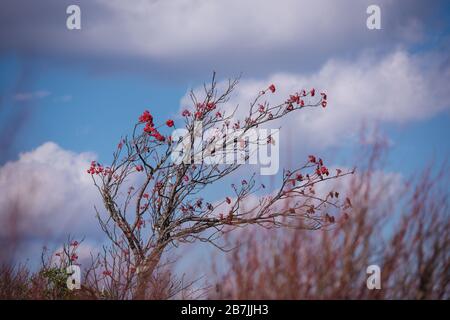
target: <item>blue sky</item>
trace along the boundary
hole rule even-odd
[[[23,108],[30,111],[30,116],[25,124],[27,128],[18,138],[16,152],[24,151],[34,148],[47,141],[54,141],[68,149],[79,152],[89,150],[93,150],[106,160],[119,140],[121,135],[127,133],[139,114],[145,109],[150,109],[157,115],[163,117],[177,111],[180,97],[186,92],[187,86],[163,84],[158,83],[157,79],[145,78],[138,75],[116,73],[112,75],[93,74],[88,68],[81,66],[66,66],[58,65],[54,66],[37,61],[32,63],[32,73],[33,82],[24,90],[28,92],[47,91],[49,95],[42,98],[37,98],[28,106],[29,101],[20,102],[10,101],[17,108]],[[2,59],[1,63],[8,77],[18,78],[23,67],[21,59],[11,55]],[[2,89],[7,88],[9,79],[2,79]]]
[[[32,67],[32,76],[33,80],[25,90],[29,92],[47,91],[50,95],[35,99],[32,103],[12,101],[5,103],[5,108],[22,108],[30,112],[12,146],[14,152],[9,155],[8,160],[16,159],[18,153],[31,150],[48,141],[54,141],[63,148],[77,152],[94,151],[102,162],[108,162],[111,158],[111,153],[122,135],[129,133],[138,115],[145,109],[150,109],[158,119],[176,118],[180,107],[180,101],[187,91],[195,85],[188,80],[172,83],[160,82],[152,77],[127,73],[101,74],[90,72],[89,67],[53,65],[39,61],[27,61]],[[393,143],[391,147],[391,162],[389,169],[409,174],[420,168],[432,158],[438,160],[448,157],[450,148],[446,138],[450,136],[449,115],[448,110],[421,121],[397,125],[381,124],[381,128]],[[0,81],[2,92],[11,90],[11,78],[18,79],[24,62],[16,55],[7,55],[0,60],[3,75]],[[338,152],[344,154],[354,146],[347,144]]]
[[[121,136],[129,133],[139,114],[147,108],[162,122],[169,118],[178,119],[180,109],[185,103],[188,90],[198,88],[210,79],[213,70],[218,71],[219,82],[243,73],[241,84],[231,102],[242,106],[256,93],[254,88],[264,88],[271,83],[276,83],[280,99],[293,88],[313,86],[328,91],[330,102],[328,109],[315,114],[290,119],[282,124],[291,137],[282,141],[282,163],[302,161],[308,153],[317,153],[336,164],[352,167],[350,154],[357,146],[357,137],[361,125],[378,126],[391,142],[391,152],[385,170],[409,177],[433,160],[440,163],[449,157],[450,107],[448,84],[450,80],[450,11],[448,1],[435,1],[432,8],[427,1],[394,2],[378,1],[382,11],[382,30],[369,31],[365,26],[365,8],[374,1],[342,1],[339,6],[335,1],[280,1],[259,5],[258,1],[200,2],[174,1],[140,1],[132,7],[120,1],[75,1],[82,9],[82,30],[68,31],[65,27],[65,8],[71,1],[42,1],[38,4],[6,0],[0,6],[0,126],[17,128],[15,136],[7,131],[0,161],[0,175],[7,177],[9,168],[22,169],[19,153],[26,153],[37,162],[40,155],[46,159],[46,150],[60,154],[69,164],[88,162],[88,153],[107,164]],[[219,197],[220,188],[208,191],[211,197]],[[91,210],[94,200],[90,198],[86,200],[86,211]],[[11,184],[6,177],[0,185],[1,191]],[[78,201],[76,186],[67,191]],[[38,149],[48,142],[55,143],[57,147]],[[85,224],[81,223],[77,232],[82,233]],[[82,167],[66,169],[81,171]],[[53,208],[60,210],[58,201]]]

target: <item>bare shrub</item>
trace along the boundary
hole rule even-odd
[[[218,278],[215,290],[210,291],[210,297],[222,299],[450,299],[450,227],[448,193],[448,167],[444,165],[442,171],[431,166],[395,188],[393,179],[378,179],[377,174],[383,167],[384,144],[375,143],[369,152],[360,157],[365,160],[365,166],[359,167],[356,175],[352,176],[347,195],[352,199],[352,208],[346,209],[332,228],[313,233],[303,230],[279,233],[274,237],[256,230],[240,239],[235,240],[239,248],[230,256],[226,265],[221,270],[217,270]],[[366,286],[366,268],[374,263],[381,268],[381,290],[369,290]]]

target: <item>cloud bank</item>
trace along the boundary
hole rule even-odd
[[[427,119],[450,107],[450,93],[446,85],[450,82],[450,64],[445,54],[433,53],[411,54],[403,50],[397,50],[380,58],[374,55],[363,55],[353,61],[338,59],[331,59],[315,72],[303,75],[292,73],[275,73],[263,79],[242,79],[226,109],[232,110],[239,104],[238,118],[244,119],[247,113],[248,106],[258,92],[272,83],[276,85],[277,93],[264,96],[273,104],[283,101],[291,94],[304,88],[308,90],[313,87],[328,92],[328,105],[326,109],[311,109],[298,111],[271,124],[274,128],[281,126],[281,142],[288,140],[286,134],[295,137],[295,145],[313,147],[321,149],[332,146],[338,146],[359,134],[361,123],[365,123],[369,126],[376,124],[402,124]],[[180,102],[182,108],[191,102],[187,94]],[[202,87],[193,90],[201,96]],[[226,81],[219,85],[224,86]]]
[[[4,0],[0,6],[0,52],[12,51],[27,54],[75,60],[80,59],[102,62],[114,59],[116,67],[120,63],[141,68],[147,62],[148,71],[164,70],[178,75],[184,71],[209,72],[213,69],[230,73],[264,73],[275,68],[283,70],[301,70],[320,65],[331,56],[351,56],[352,52],[367,49],[383,50],[399,43],[407,45],[421,41],[427,28],[435,28],[440,16],[435,14],[446,2],[440,2],[432,6],[418,0],[405,2],[384,0],[377,1],[382,13],[382,29],[375,32],[366,29],[367,7],[373,3],[369,0],[354,1],[312,0],[248,1],[234,0],[225,1],[191,0],[138,0],[131,3],[118,0],[81,0],[77,2],[81,9],[82,30],[69,32],[66,27],[66,7],[74,2],[67,0],[58,1],[44,0],[38,1]]]
[[[43,241],[50,240],[60,237],[64,240],[70,234],[77,236],[98,237],[98,228],[93,207],[98,201],[97,194],[90,177],[86,173],[86,169],[95,155],[90,153],[83,153],[77,154],[63,149],[52,142],[48,142],[31,151],[20,154],[18,160],[7,163],[0,168],[0,209],[0,222],[5,227],[0,230],[0,238],[7,237],[13,232],[20,237],[39,239]]]

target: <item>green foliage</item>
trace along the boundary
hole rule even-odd
[[[49,299],[65,299],[69,298],[72,294],[71,290],[68,289],[67,284],[67,280],[70,275],[66,271],[65,269],[61,268],[51,267],[53,268],[46,268],[40,271],[40,275],[46,280],[46,285],[44,289],[44,296]]]

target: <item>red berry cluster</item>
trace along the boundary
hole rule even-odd
[[[101,273],[105,276],[111,276],[112,274],[113,273],[109,270],[105,270]]]
[[[322,99],[322,100],[321,104],[324,109],[327,105],[327,95],[325,93],[321,93]]]
[[[271,84],[268,88],[262,91],[261,90],[261,94],[265,94],[267,90],[273,93],[275,93],[276,89],[275,85],[273,84]]]
[[[197,120],[202,120],[207,113],[216,109],[216,103],[214,102],[206,102],[202,103],[197,103],[195,107],[194,118]],[[184,117],[189,117],[193,114],[187,109],[184,109],[181,114]],[[216,118],[221,118],[222,116],[220,112],[216,112]]]
[[[145,123],[144,132],[148,133],[158,141],[160,142],[164,142],[165,141],[165,137],[155,128],[153,120],[153,117],[148,110],[145,110],[141,116],[139,118],[139,122],[141,123]],[[170,119],[166,121],[166,125],[169,127],[173,127],[174,125],[174,121]]]
[[[153,117],[148,110],[145,110],[141,116],[139,118],[139,122],[144,123],[151,124],[149,125],[153,126]]]
[[[310,160],[308,161],[317,165],[316,170],[316,174],[322,178],[324,175],[327,176],[329,175],[329,171],[325,165],[324,167],[323,160],[319,158],[318,161],[315,156],[311,155],[307,158]]]
[[[86,172],[92,175],[97,174],[101,174],[105,172],[105,169],[99,164],[95,161],[92,161],[90,167]]]

